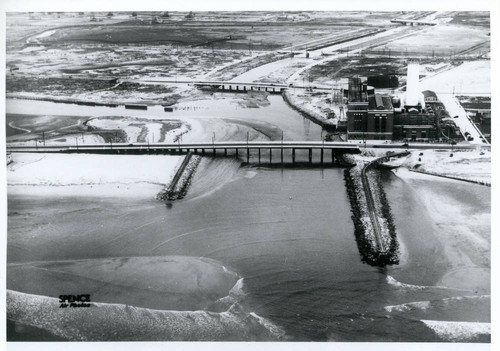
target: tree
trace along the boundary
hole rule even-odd
[[[166,11],[162,13],[161,17],[166,18],[170,17],[169,14],[169,13],[170,12]]]
[[[137,12],[132,12],[131,16],[133,17],[137,17]]]
[[[110,18],[114,16],[115,15],[111,12],[108,12],[107,17]]]

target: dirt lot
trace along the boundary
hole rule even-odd
[[[202,75],[217,67],[251,55],[246,51],[234,51],[220,50],[214,51],[194,48],[177,50],[174,46],[168,45],[157,46],[93,44],[86,43],[51,46],[27,47],[19,50],[14,48],[7,49],[7,67],[14,67],[18,69],[13,74],[28,74],[50,76],[56,76],[67,75],[85,77],[103,77],[132,79],[137,78],[159,78],[163,77],[192,78]]]
[[[22,14],[11,14],[7,22],[7,35],[10,41],[25,39],[30,35],[38,34],[49,29],[58,29],[52,35],[36,38],[36,42],[45,43],[81,42],[128,43],[166,43],[184,45],[194,45],[207,44],[206,47],[212,47],[210,40],[221,40],[212,44],[215,49],[271,50],[352,28],[365,27],[372,27],[388,24],[393,14],[389,12],[290,12],[286,13],[278,12],[197,12],[190,21],[185,18],[186,13],[171,12],[168,18],[161,17],[161,13],[141,13],[136,17],[132,17],[130,13],[115,13],[113,17],[107,18],[105,13],[63,13],[47,15],[46,13]],[[97,17],[95,21],[89,21],[93,14]],[[230,36],[232,40],[224,40]]]
[[[490,41],[489,31],[489,27],[473,27],[461,25],[450,24],[446,24],[428,28],[414,35],[391,42],[374,48],[376,50],[389,50],[399,52],[403,52],[407,51],[416,52],[423,51],[434,54],[454,55],[473,47],[482,43],[486,43]]]
[[[473,11],[475,12],[456,12],[453,14],[453,18],[450,23],[453,24],[457,24],[470,26],[487,28],[489,32],[490,24],[490,12]]]
[[[400,58],[379,57],[375,56],[371,57],[363,56],[355,56],[351,57],[344,57],[317,65],[307,70],[301,74],[300,80],[306,82],[321,84],[332,84],[335,80],[347,78],[353,76],[357,76],[364,77],[380,75],[406,75],[407,60]]]

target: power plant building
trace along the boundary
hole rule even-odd
[[[348,92],[348,110],[347,114],[348,118],[348,137],[351,139],[365,139],[388,140],[392,139],[393,122],[394,110],[392,104],[391,98],[387,95],[376,94],[373,88],[361,83],[360,78],[350,78]]]
[[[406,92],[399,98],[375,93],[375,89],[362,84],[360,78],[349,78],[348,96],[347,127],[348,139],[373,140],[397,140],[426,141],[438,138],[437,127],[437,119],[431,108],[426,108],[426,98],[420,89],[419,78],[419,63],[408,63]],[[427,99],[432,100],[436,99],[427,92]]]

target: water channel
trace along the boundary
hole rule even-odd
[[[400,265],[383,269],[362,264],[356,244],[342,168],[309,169],[305,168],[273,168],[242,166],[237,160],[207,159],[200,164],[186,198],[169,206],[152,199],[141,198],[124,201],[112,198],[78,197],[39,197],[27,195],[8,196],[8,263],[38,261],[75,260],[95,258],[180,255],[214,259],[243,278],[243,293],[238,296],[238,306],[249,313],[253,312],[282,329],[289,340],[320,341],[443,341],[420,320],[428,319],[489,322],[489,299],[471,302],[453,299],[472,293],[433,287],[449,268],[443,246],[436,234],[436,228],[414,189],[392,173],[385,173],[384,185],[393,209],[399,239],[406,255]],[[157,116],[172,118],[220,118],[265,123],[270,129],[279,128],[287,139],[320,140],[321,129],[288,107],[279,96],[269,96],[270,104],[259,108],[248,108],[227,100],[206,101],[181,104],[170,114],[154,108],[147,111],[132,111],[118,108],[92,107],[17,100],[7,100],[7,113],[78,115],[92,116],[103,115]],[[427,308],[386,309],[391,306],[422,301]],[[489,202],[489,191],[479,187],[475,196]],[[245,139],[242,134],[233,138]]]

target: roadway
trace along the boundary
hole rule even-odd
[[[465,138],[465,133],[469,133],[473,140],[470,141],[471,144],[482,145],[489,145],[487,140],[477,127],[470,119],[467,114],[465,110],[458,101],[453,95],[439,93],[435,95],[437,95],[439,100],[441,101],[457,126],[459,127],[461,132]]]
[[[230,141],[226,142],[200,143],[182,143],[170,144],[158,143],[154,144],[142,143],[112,143],[72,145],[47,145],[35,146],[21,145],[17,146],[13,145],[7,145],[7,152],[62,152],[81,151],[79,152],[102,150],[131,150],[138,151],[155,150],[176,151],[180,152],[197,149],[201,150],[206,149],[214,150],[235,149],[315,149],[334,150],[346,153],[359,153],[359,149],[358,145],[342,142],[301,141]]]
[[[234,90],[235,86],[239,86],[242,91],[244,86],[252,87],[273,88],[286,88],[291,87],[301,89],[311,89],[310,85],[291,84],[275,83],[271,82],[267,83],[252,82],[230,81],[218,81],[210,80],[202,81],[193,79],[191,80],[163,79],[161,80],[145,79],[136,79],[132,80],[122,80],[123,82],[127,82],[143,84],[152,84],[156,85],[161,84],[169,85],[174,84],[201,85],[223,85],[227,87],[232,86]],[[323,90],[331,92],[332,88],[328,86],[322,85],[317,85],[312,89],[319,90]]]
[[[114,143],[59,145],[19,145],[7,144],[7,152],[58,152],[100,150],[158,150],[185,151],[197,149],[223,150],[226,149],[312,149],[335,150],[347,153],[359,153],[362,148],[375,148],[393,150],[402,149],[409,150],[413,149],[420,150],[450,150],[450,148],[457,150],[473,150],[478,148],[477,144],[464,142],[452,145],[445,143],[425,143],[411,142],[407,143],[399,142],[383,142],[371,140],[364,143],[361,141],[337,142],[313,141],[222,141],[199,143],[174,143],[170,144],[162,143],[156,143],[152,144],[144,143]],[[492,146],[488,144],[484,144],[480,147],[488,149]]]

